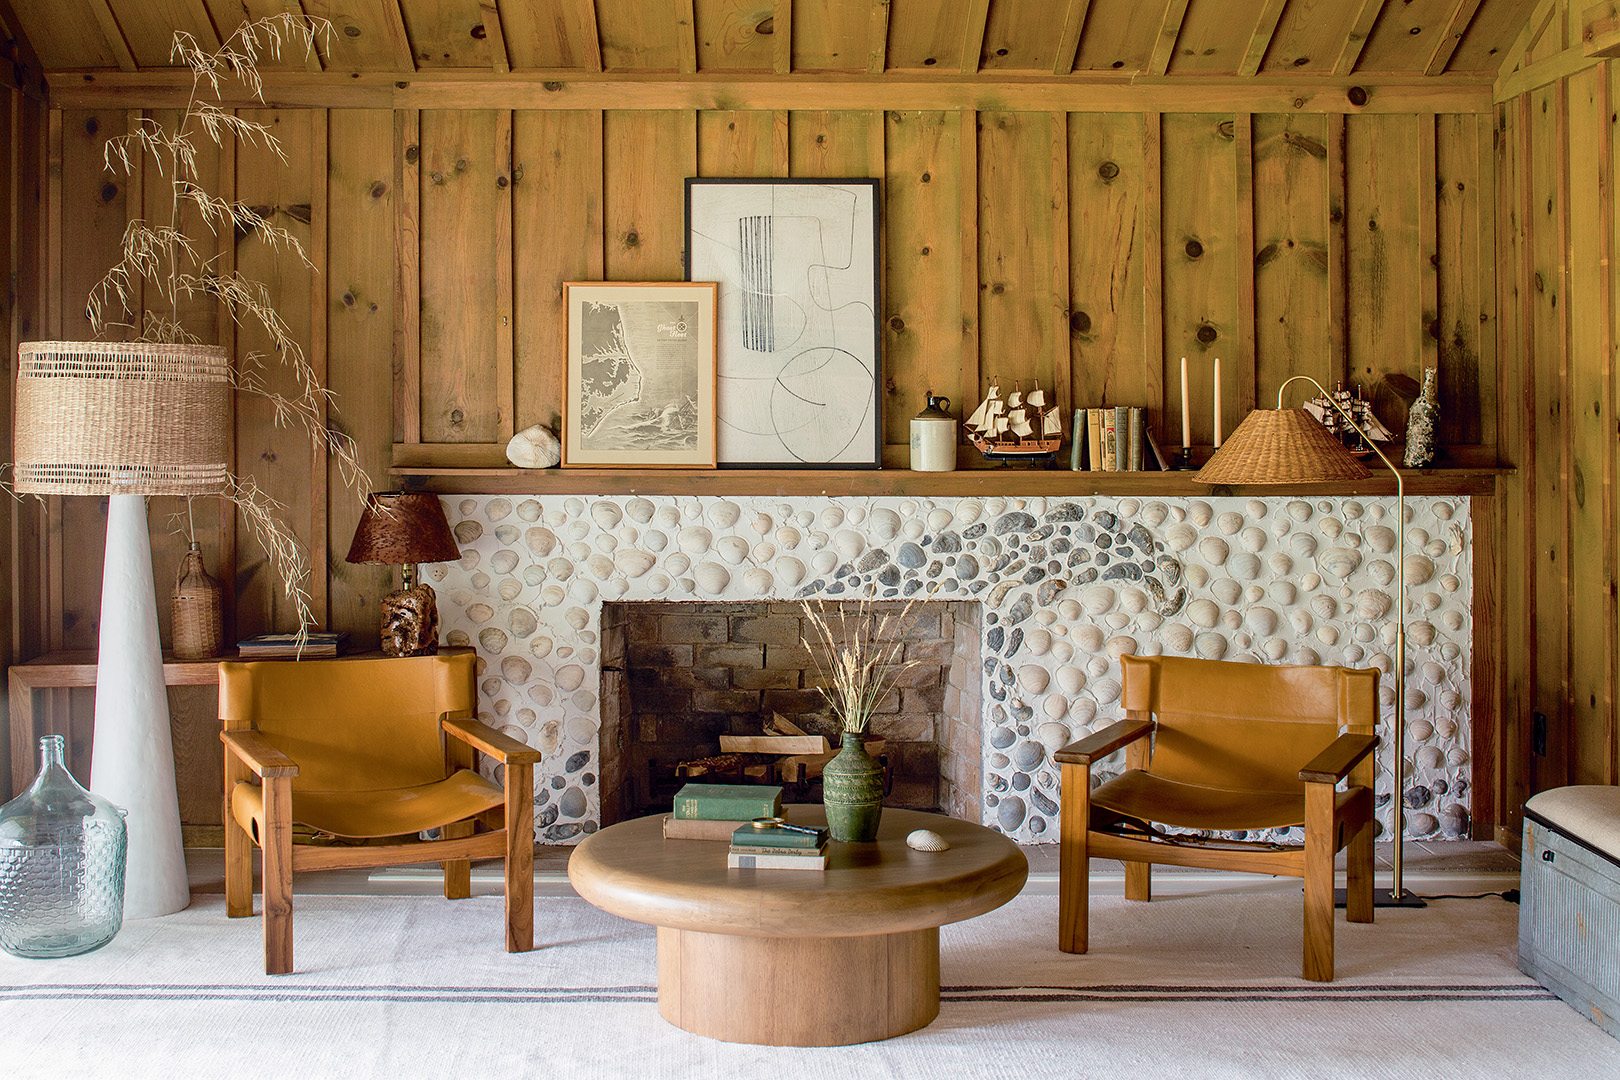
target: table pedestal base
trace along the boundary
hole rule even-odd
[[[658,931],[659,1012],[668,1022],[689,1032],[724,1041],[765,1045],[832,1046],[883,1040],[925,1027],[939,1012],[939,936],[937,927],[899,933],[852,937],[776,938],[708,933],[660,927]]]

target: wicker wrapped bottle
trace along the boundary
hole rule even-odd
[[[220,583],[207,573],[198,541],[192,541],[181,563],[172,595],[172,617],[173,651],[180,659],[201,659],[219,656],[223,652],[222,597]]]

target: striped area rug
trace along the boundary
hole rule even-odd
[[[942,1004],[939,1019],[923,1030],[882,1044],[815,1050],[739,1046],[702,1039],[666,1025],[657,1015],[654,932],[565,897],[537,901],[537,951],[513,956],[501,951],[501,903],[495,898],[316,896],[298,900],[294,976],[262,975],[258,920],[225,920],[219,896],[200,896],[180,915],[130,923],[110,946],[87,956],[49,962],[0,957],[0,1058],[6,1077],[239,1077],[497,1077],[908,1078],[1147,1077],[1586,1077],[1620,1075],[1620,1044],[1516,970],[1516,907],[1497,899],[1436,901],[1428,909],[1381,909],[1373,926],[1338,925],[1338,981],[1319,985],[1300,980],[1299,895],[1286,890],[1256,894],[1211,889],[1142,905],[1104,896],[1093,901],[1092,952],[1079,958],[1055,950],[1056,898],[1026,894],[996,912],[942,931]]]

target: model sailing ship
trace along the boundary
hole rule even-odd
[[[969,440],[988,459],[1009,462],[1054,461],[1062,439],[1061,419],[1056,406],[1047,404],[1044,392],[1038,385],[1026,396],[1021,394],[1018,382],[1007,399],[1002,399],[997,379],[993,379],[988,394],[964,423]]]
[[[1389,442],[1395,438],[1394,434],[1378,421],[1369,402],[1362,397],[1361,386],[1357,384],[1353,395],[1339,383],[1331,399],[1319,396],[1304,403],[1304,408],[1345,445],[1353,454],[1368,455],[1374,452],[1363,440],[1361,432],[1376,442]],[[1353,417],[1360,432],[1344,420],[1345,413]]]

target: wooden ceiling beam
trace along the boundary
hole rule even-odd
[[[1054,62],[1054,74],[1062,76],[1072,74],[1077,58],[1084,25],[1092,0],[1068,0],[1063,26]]]
[[[1244,57],[1238,68],[1238,75],[1243,76],[1252,76],[1257,74],[1262,64],[1288,0],[1267,0],[1258,20]]]
[[[1345,76],[1352,74],[1374,26],[1382,12],[1386,0],[1362,0],[1362,7],[1354,22],[1344,47],[1334,67],[1334,75]]]
[[[577,109],[944,110],[1120,112],[1159,111],[1314,113],[1483,113],[1491,111],[1491,82],[1483,77],[1362,74],[1353,78],[1299,75],[1260,75],[1252,77],[1153,77],[1120,73],[1084,73],[1065,77],[999,74],[993,85],[973,76],[922,74],[779,76],[581,74],[577,71],[526,71],[496,78],[441,68],[419,72],[309,73],[290,70],[264,71],[264,101],[272,107],[430,109]],[[77,71],[57,73],[49,101],[58,108],[165,108],[183,105],[191,86],[189,73],[175,69],[149,69],[138,72]],[[234,88],[223,107],[253,107],[257,102]],[[1349,101],[1353,90],[1366,102],[1358,107]]]
[[[486,40],[491,50],[493,70],[499,74],[509,73],[511,69],[510,61],[505,40],[503,21],[497,0],[479,0]]]
[[[1446,70],[1467,29],[1484,0],[1459,0],[1457,7],[1444,33],[1432,52],[1424,69],[1426,75],[1438,75]]]
[[[777,75],[787,75],[792,73],[792,19],[793,15],[792,0],[774,0],[772,22],[773,70]]]
[[[400,0],[388,0],[382,5],[390,47],[397,63],[403,71],[415,72],[417,68],[414,47],[410,39],[403,16],[403,12]]]
[[[1185,17],[1189,0],[1169,0],[1156,40],[1148,68],[1148,74],[1152,76],[1163,76],[1167,73]]]
[[[987,29],[990,0],[970,0],[963,38],[961,65],[961,71],[965,74],[975,74],[979,71]]]
[[[594,0],[574,0],[580,23],[588,35],[587,45],[587,70],[599,73],[604,69],[599,26],[596,15]]]
[[[882,74],[886,68],[890,0],[873,0],[869,24],[868,53],[866,69],[869,74]]]
[[[321,72],[325,70],[319,46],[321,35],[316,33],[305,55],[305,69],[311,72]],[[302,0],[286,0],[283,4],[283,10],[305,21],[305,25],[309,25],[309,17],[302,4]]]
[[[1557,7],[1557,0],[1541,0],[1507,51],[1502,65],[1498,73],[1498,78],[1505,78],[1523,63],[1526,53],[1545,30]]]
[[[133,72],[139,69],[133,53],[108,0],[91,0],[90,5],[93,14],[121,70]]]
[[[12,44],[9,50],[12,70],[4,83],[35,99],[44,100],[47,94],[47,87],[39,58],[14,10],[11,0],[0,0],[0,18],[11,38]]]
[[[187,5],[199,30],[198,44],[206,54],[219,50],[223,41],[204,0],[187,0]]]
[[[684,75],[696,74],[697,68],[697,35],[694,0],[676,0],[677,24],[675,35],[677,40],[679,72]]]

